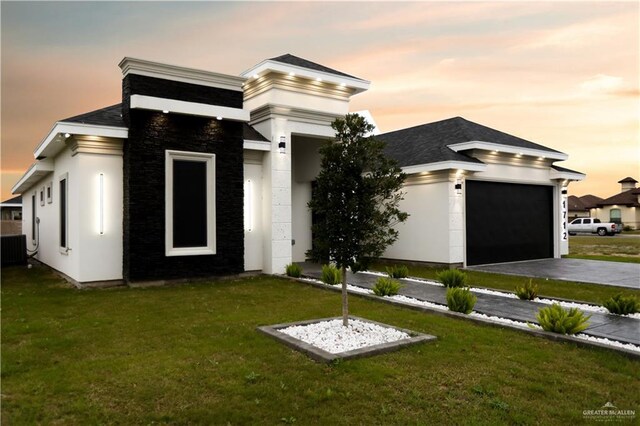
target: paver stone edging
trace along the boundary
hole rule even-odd
[[[411,338],[366,347],[339,353],[331,353],[281,332],[279,330],[284,328],[311,324],[338,319],[341,321],[342,317],[337,317],[308,320],[298,322],[278,324],[269,326],[263,326],[257,327],[258,330],[283,343],[287,346],[295,350],[300,351],[316,361],[326,363],[330,363],[338,359],[350,359],[368,357],[384,353],[395,351],[401,348],[423,342],[437,340],[436,336],[429,335],[406,329],[405,329],[350,315],[350,319],[357,320],[377,325],[382,327],[394,329],[409,334]]]
[[[427,307],[402,303],[388,298],[368,294],[351,292],[351,294],[355,296],[403,307],[419,311],[432,313],[443,316],[450,317],[472,321],[486,325],[501,328],[505,327],[532,334],[536,336],[556,341],[572,342],[581,347],[597,347],[618,352],[632,359],[640,359],[640,353],[625,349],[577,338],[573,336],[544,331],[544,330],[529,329],[502,323],[498,323],[487,319],[474,317],[461,313]],[[340,293],[341,289],[339,285],[333,286],[285,276],[286,278],[322,289]]]

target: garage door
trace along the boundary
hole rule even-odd
[[[549,186],[526,185],[475,181],[466,180],[466,227],[467,265],[474,265],[536,259],[553,257],[553,188]]]

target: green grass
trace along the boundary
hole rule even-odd
[[[569,237],[569,253],[566,257],[573,258],[622,262],[633,263],[640,263],[640,238],[636,238],[632,237],[626,238],[622,236],[604,237],[576,235]]]
[[[283,279],[266,277],[145,289],[75,290],[42,269],[7,268],[2,270],[2,424],[277,424],[282,423],[313,424],[574,424],[582,422],[583,409],[598,409],[609,400],[621,409],[639,409],[640,363],[613,352],[546,340],[518,331],[478,325],[468,321],[424,313],[350,296],[352,314],[438,336],[438,340],[376,357],[342,362],[329,366],[319,364],[256,331],[256,326],[340,315],[340,295]]]
[[[640,290],[631,289],[622,287],[606,286],[594,284],[573,282],[540,278],[533,278],[466,270],[467,280],[467,285],[474,287],[482,287],[499,290],[513,291],[531,280],[533,285],[538,285],[538,296],[543,297],[556,297],[576,300],[599,304],[619,293],[627,295],[635,295],[640,297]],[[433,280],[437,280],[437,274],[443,269],[426,266],[409,265],[409,276],[425,278]],[[371,265],[371,270],[384,271],[385,264],[380,263]]]

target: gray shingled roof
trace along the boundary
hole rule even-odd
[[[385,151],[388,155],[396,159],[401,167],[447,161],[460,161],[472,163],[483,163],[474,158],[452,150],[449,145],[473,141],[489,142],[521,148],[526,148],[554,152],[559,152],[549,148],[467,120],[461,117],[456,117],[383,134],[376,136],[387,144]]]
[[[243,123],[243,140],[262,141],[269,142],[269,140],[267,139],[250,125],[246,123]]]
[[[337,75],[362,80],[362,79],[330,68],[307,60],[290,54],[286,54],[274,58],[270,58],[269,60],[296,66],[313,70]]]
[[[61,122],[70,122],[86,124],[111,126],[116,127],[126,127],[121,115],[122,111],[121,104],[118,104],[96,110],[58,121]]]
[[[581,172],[566,168],[555,165],[553,165],[550,167],[558,171],[563,172],[573,173],[582,174]]]
[[[2,202],[1,204],[22,204],[22,195],[18,195],[18,196],[11,198]]]
[[[624,205],[630,207],[640,207],[640,203],[638,203],[638,195],[640,192],[638,188],[633,188],[610,197],[599,202],[596,204],[600,207],[608,205]]]

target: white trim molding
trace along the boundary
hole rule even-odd
[[[568,155],[564,153],[556,151],[539,149],[525,148],[484,141],[470,141],[466,142],[448,145],[449,148],[456,152],[477,149],[477,150],[494,151],[505,153],[509,153],[517,155],[529,156],[539,158],[543,158],[562,161],[568,159]]]
[[[243,149],[246,150],[269,151],[271,150],[271,142],[267,141],[263,141],[247,140],[245,138],[243,145]]]
[[[130,109],[141,109],[191,115],[225,119],[245,122],[249,121],[250,115],[249,111],[243,109],[191,102],[162,98],[140,95],[132,95],[130,98]]]
[[[354,94],[360,93],[369,89],[371,83],[365,80],[336,74],[283,63],[267,59],[240,74],[247,79],[254,79],[256,75],[259,77],[265,75],[270,72],[273,72],[290,75],[291,72],[297,77],[303,77],[313,81],[334,84],[341,87],[346,87],[354,89]]]
[[[483,163],[474,163],[459,161],[443,161],[432,163],[408,166],[402,168],[402,171],[407,174],[412,174],[429,172],[454,169],[466,171],[477,172],[486,171],[487,165]]]
[[[72,152],[72,156],[82,153],[123,156],[123,140],[119,139],[105,138],[93,136],[77,135],[71,138],[70,147]]]
[[[43,160],[33,163],[25,173],[12,188],[12,194],[20,193],[24,193],[32,187],[37,182],[47,175],[54,172],[54,162],[50,160]]]
[[[581,181],[585,179],[587,175],[577,172],[561,171],[551,168],[549,170],[550,179],[557,180]]]
[[[43,139],[34,152],[34,157],[38,159],[42,158],[53,157],[65,147],[67,138],[64,134],[69,134],[69,137],[76,135],[92,136],[109,138],[124,139],[128,138],[128,128],[118,127],[65,122],[56,122],[47,136]]]
[[[170,150],[165,150],[165,256],[174,256],[211,255],[216,254],[216,237],[215,186],[215,154],[211,153],[193,152]],[[206,163],[206,182],[207,186],[206,193],[207,198],[206,202],[207,230],[207,245],[200,247],[173,247],[173,160],[181,160]]]
[[[134,74],[174,81],[218,88],[242,92],[243,90],[242,86],[246,79],[241,77],[184,67],[159,63],[125,56],[119,64],[124,77],[130,74]]]

